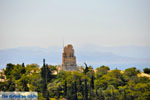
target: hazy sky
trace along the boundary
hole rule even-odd
[[[62,46],[63,37],[65,42],[66,43],[71,43],[77,46],[87,45],[89,44],[101,46],[118,46],[127,45],[150,46],[150,0],[0,0],[0,49],[27,46],[37,46],[41,47],[56,46]]]

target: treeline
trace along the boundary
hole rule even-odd
[[[24,63],[20,65],[20,64],[15,65],[10,63],[6,65],[6,69],[4,72],[7,78],[8,79],[4,82],[0,82],[0,91],[36,91],[38,92],[39,100],[59,100],[63,99],[72,100],[149,100],[150,96],[150,78],[148,77],[137,77],[140,72],[140,71],[134,67],[126,69],[125,71],[117,70],[119,69],[111,70],[110,70],[108,66],[103,66],[99,67],[94,70],[91,66],[87,66],[85,63],[85,68],[81,67],[79,71],[58,71],[57,67],[51,65],[45,64],[45,60],[43,60],[43,65],[41,68],[36,64],[24,65]],[[150,68],[146,68],[146,73],[149,73]],[[58,74],[54,74],[55,71]]]

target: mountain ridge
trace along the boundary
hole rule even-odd
[[[128,65],[125,67],[137,67],[139,66],[139,68],[142,67],[149,67],[150,65],[149,60],[150,62],[150,56],[147,56],[149,55],[148,52],[142,52],[142,51],[142,47],[140,52],[139,50],[139,54],[141,52],[144,54],[136,55],[137,56],[127,55],[125,57],[123,53],[128,53],[123,51],[122,54],[118,53],[117,55],[116,51],[121,52],[121,51],[119,51],[120,48],[117,50],[114,52],[113,48],[115,47],[107,49],[109,48],[100,47],[102,48],[94,47],[97,49],[89,49],[89,47],[83,47],[81,48],[74,48],[75,50],[75,55],[77,58],[77,64],[80,65],[84,65],[83,62],[87,62],[90,65],[94,66],[94,68],[95,68],[101,65],[108,65],[113,68],[114,68],[117,66],[121,66]],[[61,65],[62,49],[62,48],[52,46],[52,47],[45,48],[35,47],[24,47],[12,48],[0,50],[0,69],[5,68],[6,64],[9,63],[13,63],[15,64],[22,63],[24,62],[26,64],[36,63],[42,66],[42,59],[45,58],[48,64]],[[133,51],[127,50],[131,53],[135,51],[133,49]],[[141,57],[140,59],[140,55],[142,55]],[[146,54],[148,55],[146,56],[145,56]],[[146,46],[144,49],[145,50]],[[138,52],[137,50],[136,52]],[[136,66],[137,64],[138,66]]]

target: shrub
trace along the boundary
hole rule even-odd
[[[143,69],[144,73],[150,74],[150,68],[145,68]]]

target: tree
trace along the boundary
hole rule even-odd
[[[127,82],[133,79],[133,80],[137,81],[134,79],[136,78],[138,73],[140,73],[140,71],[134,67],[130,67],[132,68],[127,68],[122,75],[123,77],[124,82]]]
[[[105,100],[104,97],[103,91],[100,87],[99,89],[96,89],[96,100]]]
[[[22,67],[25,67],[24,63],[22,63]]]
[[[29,64],[27,65],[26,66],[26,73],[27,75],[32,74],[38,72],[40,72],[40,66],[37,64]]]
[[[24,67],[19,64],[15,65],[10,63],[8,64],[7,65],[5,72],[4,72],[7,78],[8,79],[12,78],[13,80],[17,80],[21,78],[21,77],[25,72],[25,67]]]
[[[54,71],[58,72],[58,71],[57,67],[52,65],[48,65],[48,66],[51,70],[53,73]]]
[[[105,100],[118,100],[119,98],[119,91],[116,89],[115,88],[113,85],[109,85],[105,91],[104,92]]]
[[[85,66],[84,72],[85,76],[86,74],[89,70],[87,64],[85,63],[84,62]]]
[[[42,83],[42,79],[40,73],[34,73],[32,74],[31,74],[27,77],[29,86],[29,91],[36,91],[41,93],[42,92],[42,88],[43,84]]]
[[[88,100],[88,83],[87,85],[88,80],[89,79],[85,78],[84,83],[84,100]]]
[[[94,78],[95,80],[94,75],[92,75],[90,83],[90,86],[93,90],[94,88]]]
[[[25,75],[25,67],[24,67],[19,64],[17,64],[12,71],[12,73],[11,73],[13,77],[15,80],[19,80],[22,76],[24,73]]]
[[[7,89],[7,82],[0,82],[0,91],[6,91]]]
[[[48,66],[49,65],[45,64],[45,59],[43,59],[43,67],[41,69],[41,75],[43,86],[42,90],[43,96],[44,97],[48,100],[49,100],[49,96],[47,88],[47,85],[51,78],[51,71]]]
[[[24,63],[22,63],[22,68],[23,66],[22,73],[23,73],[27,72],[26,71]]]
[[[103,68],[107,70],[109,70],[111,69],[107,66],[103,65],[99,67],[102,68]]]
[[[150,74],[150,68],[145,68],[143,69],[144,73]]]
[[[27,76],[23,75],[20,79],[16,81],[17,89],[20,91],[29,91],[29,88],[27,84],[29,83],[29,80]]]
[[[16,89],[14,80],[11,79],[13,78],[10,78],[7,83],[7,90],[10,91],[15,91],[15,89]]]
[[[12,74],[12,72],[15,67],[15,65],[10,63],[9,62],[6,66],[6,70],[4,72],[7,78],[8,79],[12,77],[13,77]]]
[[[129,68],[125,70],[124,75],[129,76],[127,77],[137,76],[137,74],[141,71],[138,70],[134,67],[130,68]]]
[[[119,86],[119,90],[120,94],[119,99],[123,100],[127,100],[127,95],[125,86]]]
[[[113,70],[107,74],[113,77],[118,79],[122,79],[122,75],[120,71],[121,70],[116,69],[114,70]]]
[[[140,77],[137,75],[140,71],[137,69],[133,67],[134,68],[129,68],[124,71],[121,71],[117,69],[109,71],[109,67],[107,66],[103,66],[96,68],[96,72],[91,66],[87,66],[86,62],[85,64],[85,68],[83,72],[79,71],[67,71],[63,70],[58,72],[58,74],[54,76],[52,72],[57,70],[56,66],[50,65],[45,64],[45,60],[44,58],[42,68],[38,67],[40,66],[36,64],[25,65],[24,63],[15,65],[10,63],[6,65],[6,69],[4,73],[5,74],[7,78],[6,82],[0,82],[0,91],[37,91],[39,96],[39,100],[49,100],[49,99],[53,100],[65,98],[69,100],[149,100],[150,96],[150,81],[149,77],[146,76]]]
[[[85,76],[84,85],[84,100],[88,100],[88,87],[87,83],[88,81],[86,77]],[[84,63],[85,65],[84,74],[86,75],[89,70],[89,69],[86,63]]]
[[[99,78],[106,74],[107,74],[108,70],[109,69],[99,67],[97,68],[96,69],[96,77]]]
[[[64,96],[68,95],[67,94],[67,81],[65,79],[64,91]]]
[[[77,84],[75,80],[74,85],[74,100],[78,100],[77,93]]]

